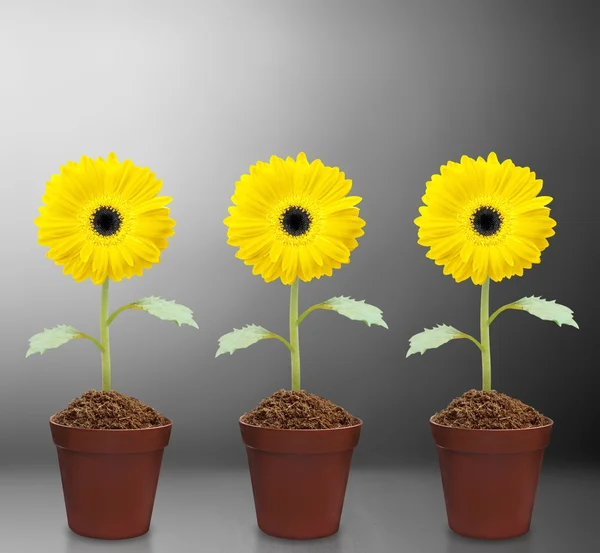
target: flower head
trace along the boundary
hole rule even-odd
[[[99,158],[95,160],[83,156],[79,163],[69,162],[60,168],[60,174],[52,176],[47,185],[39,217],[35,219],[38,230],[38,243],[49,248],[47,256],[58,265],[62,265],[64,274],[71,274],[77,282],[90,278],[94,284],[101,284],[107,277],[116,281],[136,275],[141,276],[143,270],[160,261],[160,252],[168,246],[167,238],[174,234],[175,221],[169,217],[169,209],[164,206],[172,200],[168,196],[157,196],[163,183],[147,168],[136,167],[130,160],[119,162],[115,154],[111,153],[106,160]]]
[[[418,228],[419,244],[429,247],[427,257],[444,266],[443,274],[451,274],[458,283],[470,278],[474,284],[483,284],[487,277],[496,282],[515,275],[522,276],[524,270],[541,261],[541,252],[549,246],[547,238],[555,234],[553,228],[557,223],[549,216],[550,210],[547,206],[553,199],[548,196],[538,196],[542,188],[542,182],[529,168],[516,166],[510,159],[499,163],[496,153],[490,153],[486,161],[480,157],[476,160],[463,155],[459,163],[450,161],[428,182],[423,200],[424,205],[419,209],[421,216],[414,220]]]
[[[362,227],[366,224],[359,216],[359,196],[347,196],[353,184],[337,167],[326,167],[319,159],[308,163],[305,153],[300,153],[295,160],[289,157],[285,160],[272,155],[269,163],[259,162],[250,168],[250,174],[243,175],[237,183],[228,216],[224,221],[228,228],[228,244],[240,248],[235,255],[253,268],[253,273],[262,275],[266,283],[280,278],[283,284],[292,284],[298,277],[304,281],[331,275],[333,270],[350,261],[350,252],[359,245],[356,239],[364,234]]]

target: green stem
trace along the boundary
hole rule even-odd
[[[482,348],[482,389],[485,391],[491,391],[491,353],[490,349],[489,314],[489,296],[490,280],[488,276],[482,285],[481,296],[480,321],[480,330],[481,336],[480,341]]]
[[[111,389],[111,372],[110,347],[108,317],[108,300],[109,278],[108,276],[102,285],[100,313],[100,340],[103,348],[102,355],[102,388],[105,392]]]
[[[98,348],[101,352],[105,350],[103,347],[96,339],[89,335],[84,333],[80,333],[74,338],[78,338],[80,339],[82,338],[87,339],[93,342]]]
[[[290,298],[290,334],[291,356],[291,368],[292,390],[296,391],[300,390],[300,363],[299,340],[299,333],[298,328],[299,324],[298,317],[298,291],[299,281],[297,276],[291,287]]]
[[[456,338],[465,338],[471,341],[483,352],[483,348],[480,342],[472,336],[468,334],[464,333],[462,333]]]
[[[291,345],[286,339],[279,335],[274,333],[269,334],[271,335],[265,337],[266,339],[273,338],[278,340],[282,342],[289,350],[289,351],[293,353],[293,349]]]
[[[522,308],[521,307],[514,304],[508,304],[503,306],[498,309],[489,317],[488,322],[488,326],[492,324],[492,323],[499,314],[506,310],[510,309],[514,309],[518,310]]]
[[[298,319],[298,325],[300,325],[307,315],[314,311],[318,309],[324,309],[324,307],[322,303],[317,304],[312,306],[302,313]]]
[[[130,303],[123,306],[119,308],[114,312],[111,315],[107,320],[107,326],[109,326],[120,313],[128,309],[142,309],[139,307],[134,303]]]

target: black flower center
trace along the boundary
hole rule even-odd
[[[309,231],[312,219],[310,214],[303,208],[296,206],[289,206],[281,217],[281,224],[284,231],[291,236],[300,236]]]
[[[493,207],[487,206],[480,206],[471,217],[472,226],[477,233],[483,236],[491,236],[497,233],[501,228],[503,220],[501,213]]]
[[[96,233],[102,236],[112,236],[118,232],[122,223],[122,218],[120,213],[115,209],[108,206],[99,206],[90,218],[91,224]]]

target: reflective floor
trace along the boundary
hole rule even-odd
[[[208,470],[162,471],[151,530],[145,536],[131,540],[110,542],[81,538],[69,531],[66,522],[58,467],[40,468],[4,468],[0,474],[0,552],[5,553],[91,553],[114,552],[141,553],[486,553],[600,553],[600,470],[543,469],[531,531],[526,536],[509,541],[487,542],[462,538],[452,533],[447,527],[441,486],[436,468],[384,470],[353,469],[348,487],[341,529],[335,536],[306,543],[276,539],[265,535],[256,527],[250,482],[246,470]]]

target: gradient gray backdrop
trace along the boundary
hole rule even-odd
[[[355,455],[355,467],[396,467],[437,462],[426,420],[468,388],[481,386],[478,350],[465,340],[405,360],[410,335],[442,322],[476,334],[480,288],[445,277],[417,244],[415,219],[428,178],[449,160],[495,153],[532,168],[543,180],[558,226],[541,264],[520,277],[491,286],[492,308],[533,293],[572,307],[581,330],[542,321],[524,313],[505,312],[492,327],[493,387],[531,404],[557,422],[546,466],[598,467],[598,442],[597,291],[597,189],[598,111],[591,83],[599,66],[593,50],[593,3],[560,1],[337,1],[317,2],[213,1],[46,2],[0,1],[1,314],[0,463],[4,468],[48,465],[54,485],[59,485],[47,418],[83,392],[100,384],[100,355],[88,341],[78,341],[25,360],[28,337],[61,322],[97,334],[100,290],[89,282],[77,284],[50,261],[36,241],[35,218],[47,180],[67,160],[116,154],[152,168],[163,181],[178,226],[160,263],[140,277],[112,286],[111,308],[154,293],[192,307],[200,329],[179,328],[140,312],[125,312],[112,327],[113,387],[148,403],[174,420],[173,438],[165,456],[165,469],[246,465],[236,419],[275,390],[290,386],[290,359],[285,347],[274,340],[215,359],[218,336],[249,322],[286,334],[289,288],[254,277],[226,243],[225,218],[236,179],[258,160],[305,153],[342,168],[353,181],[367,227],[349,266],[300,288],[301,309],[338,294],[350,295],[381,307],[390,330],[363,325],[329,312],[314,312],[301,327],[303,388],[337,402],[364,420],[364,432]],[[443,510],[437,475],[431,504]],[[446,551],[466,551],[460,543],[450,541]]]
[[[426,326],[444,322],[477,333],[479,288],[444,276],[416,242],[415,219],[427,179],[447,161],[492,152],[533,168],[544,181],[544,193],[553,196],[552,215],[559,223],[539,266],[491,288],[492,307],[535,293],[571,306],[582,330],[563,327],[515,311],[503,314],[492,328],[493,387],[528,402],[557,421],[549,459],[584,460],[593,452],[592,420],[598,416],[596,354],[598,329],[591,262],[597,262],[595,140],[592,130],[592,19],[582,3],[556,2],[181,2],[3,2],[0,23],[0,143],[4,208],[2,216],[2,381],[0,385],[1,464],[54,462],[46,419],[88,388],[100,387],[100,358],[92,344],[82,340],[25,360],[28,337],[60,322],[97,334],[100,288],[65,277],[36,242],[35,218],[47,180],[65,161],[110,153],[150,166],[162,180],[178,225],[160,264],[139,277],[112,286],[111,308],[153,293],[192,307],[201,330],[179,328],[139,312],[125,312],[112,327],[113,386],[150,404],[176,421],[167,460],[172,464],[244,463],[236,418],[275,390],[290,385],[289,355],[283,345],[272,340],[215,360],[218,336],[250,322],[286,334],[289,288],[254,277],[226,243],[225,218],[235,181],[254,161],[303,152],[344,169],[362,200],[361,214],[368,223],[350,264],[329,277],[300,286],[301,308],[342,293],[381,307],[390,330],[364,325],[327,312],[314,312],[301,327],[302,387],[339,403],[366,421],[357,463],[405,463],[433,456],[426,419],[466,389],[480,385],[479,351],[465,340],[405,360],[408,338]]]

